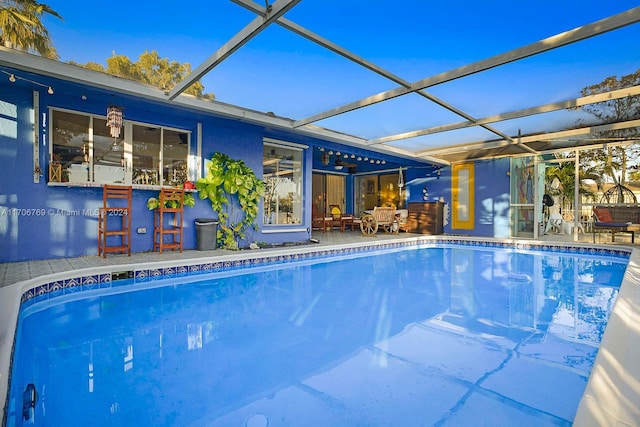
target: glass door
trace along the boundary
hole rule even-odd
[[[328,209],[330,205],[336,205],[340,206],[341,211],[345,213],[346,205],[346,188],[345,190],[346,181],[345,176],[341,175],[323,174],[314,173],[312,179],[313,211],[321,213],[328,213]]]
[[[534,237],[535,217],[535,195],[534,191],[535,185],[535,181],[537,176],[534,163],[534,157],[530,156],[529,157],[513,158],[511,162],[510,178],[511,208],[511,233],[513,237],[525,237],[530,238]]]

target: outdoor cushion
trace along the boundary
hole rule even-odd
[[[605,208],[593,208],[593,211],[595,215],[598,222],[609,223],[613,223],[614,221],[609,209]]]

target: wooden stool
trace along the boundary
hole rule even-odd
[[[178,249],[182,253],[183,229],[184,193],[184,189],[170,188],[162,188],[159,199],[159,207],[154,210],[154,241],[153,250],[162,253],[164,249],[170,249],[174,250]],[[165,242],[165,236],[169,236],[168,242]]]
[[[131,220],[132,186],[104,185],[103,196],[103,207],[99,208],[98,213],[98,256],[106,257],[106,253],[127,253],[130,257],[131,251]]]

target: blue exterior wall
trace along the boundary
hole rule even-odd
[[[55,87],[55,93],[50,96],[44,88],[19,80],[16,84],[0,79],[0,252],[0,262],[7,262],[64,257],[92,256],[97,254],[97,210],[102,204],[102,188],[47,184],[49,157],[49,107],[105,116],[107,105],[112,103],[123,106],[126,120],[191,131],[190,155],[196,155],[198,122],[202,130],[202,157],[207,160],[216,152],[222,152],[233,158],[243,160],[260,178],[262,173],[263,138],[271,138],[308,146],[303,155],[303,217],[301,225],[260,226],[259,230],[248,230],[246,239],[239,244],[244,247],[253,241],[273,243],[306,241],[310,236],[311,218],[312,172],[325,170],[335,173],[333,166],[320,163],[320,147],[386,161],[382,167],[364,163],[357,166],[357,173],[375,172],[375,168],[392,170],[401,166],[406,169],[407,201],[423,201],[422,189],[428,186],[428,199],[451,201],[450,168],[441,168],[438,176],[436,166],[424,162],[399,158],[337,143],[286,130],[239,121],[156,101],[143,99],[59,80],[48,80],[44,76],[28,75],[41,83]],[[477,162],[475,175],[476,193],[476,222],[474,230],[453,230],[450,223],[444,227],[446,233],[467,234],[479,236],[499,236],[501,232],[496,231],[497,220],[506,215],[496,209],[509,193],[508,179],[495,180],[496,176],[507,178],[508,159]],[[153,236],[153,213],[146,208],[147,198],[158,195],[158,190],[134,189],[132,224],[132,251],[139,252],[152,250]],[[196,195],[196,207],[185,209],[183,248],[196,249],[195,218],[217,218],[207,200],[200,200]],[[42,169],[39,183],[33,183],[33,89],[40,91],[39,116],[36,121],[40,133],[38,162]],[[353,175],[347,175],[346,201],[353,200]],[[145,234],[136,233],[139,228],[147,229]]]
[[[0,85],[0,160],[3,165],[0,182],[0,262],[4,262],[63,257],[74,257],[97,254],[97,210],[102,204],[102,188],[47,185],[49,156],[48,151],[48,107],[65,108],[85,113],[104,114],[108,102],[101,96],[93,103],[90,96],[86,101],[40,92],[40,116],[37,124],[40,128],[39,163],[43,171],[39,183],[33,183],[33,89]],[[125,106],[125,119],[192,131],[190,154],[196,154],[196,130],[198,122],[202,123],[202,155],[206,159],[216,152],[223,152],[233,158],[241,159],[261,177],[262,169],[263,137],[271,137],[296,142],[296,135],[266,130],[262,127],[231,120],[194,114],[177,114],[163,107],[120,100]],[[132,252],[151,251],[153,242],[153,213],[146,208],[147,199],[158,194],[157,190],[134,189],[132,205]],[[195,223],[195,218],[217,218],[207,199],[201,201],[195,192],[196,207],[185,209],[183,249],[196,249]],[[264,233],[249,230],[245,244],[257,240],[270,243],[305,240],[309,238],[306,222],[295,227],[297,232]],[[306,195],[311,193],[311,168],[305,168]],[[307,150],[305,164],[311,164],[311,150]],[[146,234],[137,234],[137,228],[146,228]],[[280,226],[280,230],[292,230],[290,226]]]
[[[490,237],[509,237],[510,233],[509,227],[510,181],[508,174],[510,167],[510,158],[500,158],[474,162],[475,178],[473,185],[475,192],[475,216],[474,228],[470,230],[454,229],[451,225],[451,213],[449,212],[444,231],[445,233],[463,235]],[[408,168],[407,173],[407,198],[408,202],[423,201],[423,189],[426,188],[428,192],[428,201],[436,201],[443,197],[446,203],[451,207],[451,167],[444,167],[440,172],[418,168]]]
[[[254,241],[276,243],[305,241],[310,237],[311,219],[312,169],[333,171],[333,165],[323,166],[319,159],[320,147],[385,159],[388,167],[403,164],[419,164],[423,163],[359,149],[285,130],[243,122],[169,104],[124,95],[60,80],[48,80],[45,76],[27,75],[32,79],[55,88],[54,95],[49,95],[45,88],[20,80],[15,83],[0,79],[0,159],[2,166],[0,173],[0,262],[7,262],[64,257],[92,256],[97,254],[97,210],[102,204],[102,189],[98,187],[86,187],[61,184],[48,185],[49,144],[49,107],[58,108],[104,116],[108,105],[113,103],[123,107],[125,120],[191,131],[190,155],[197,154],[197,127],[201,123],[202,153],[203,159],[208,159],[216,152],[222,152],[235,159],[242,159],[260,178],[262,174],[263,138],[271,138],[308,146],[303,155],[303,223],[293,225],[259,226],[259,230],[247,230],[247,237],[239,246],[245,246]],[[158,195],[158,190],[137,189],[134,185],[132,225],[132,252],[152,251],[153,239],[153,213],[146,208],[147,198]],[[196,193],[196,207],[185,209],[183,248],[196,249],[195,218],[217,218],[207,199],[201,201]],[[33,176],[33,90],[38,90],[40,115],[35,122],[40,132],[38,160],[42,170],[39,183],[34,183]],[[353,176],[347,178],[347,196],[352,194]],[[139,228],[147,229],[145,234],[136,233]],[[361,165],[361,171],[365,171],[371,165]],[[205,161],[200,172],[204,175]]]

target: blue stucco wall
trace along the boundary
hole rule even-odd
[[[385,169],[406,168],[407,193],[409,201],[422,200],[422,188],[428,187],[429,199],[451,201],[450,168],[442,168],[438,176],[435,167],[424,162],[397,158],[356,147],[348,147],[295,132],[212,115],[155,101],[114,94],[106,90],[88,87],[65,81],[47,81],[43,76],[31,76],[55,87],[55,93],[50,95],[40,87],[21,80],[13,83],[0,79],[0,244],[0,262],[9,262],[62,257],[93,256],[97,254],[97,209],[102,205],[102,188],[47,185],[49,156],[49,108],[53,107],[105,116],[106,106],[112,103],[124,106],[125,120],[186,130],[192,133],[190,155],[196,155],[198,122],[202,130],[202,155],[205,160],[217,151],[242,160],[260,177],[262,173],[263,138],[270,138],[304,145],[303,172],[303,223],[294,225],[260,226],[258,230],[249,230],[241,246],[246,246],[253,241],[276,243],[306,241],[310,236],[312,171],[335,172],[332,165],[321,165],[319,148],[339,150],[386,161]],[[459,231],[451,228],[450,217],[444,232],[485,236],[498,236],[496,225],[503,214],[496,208],[508,193],[508,179],[495,180],[495,176],[506,177],[509,161],[504,159],[479,162],[476,166],[476,225],[474,230]],[[158,194],[157,190],[134,189],[132,224],[132,251],[137,252],[151,251],[153,242],[153,213],[146,208],[147,199]],[[200,200],[196,195],[196,207],[185,209],[183,249],[196,249],[195,218],[217,218],[207,200]],[[43,172],[39,184],[33,181],[33,127],[38,126],[40,133],[38,160]],[[40,90],[40,114],[34,124],[33,112],[33,89]],[[353,200],[353,175],[346,175],[346,200]],[[358,173],[372,172],[377,165],[358,163]],[[143,227],[147,233],[136,233]]]
[[[473,186],[475,190],[475,208],[474,228],[470,230],[455,229],[451,225],[451,213],[449,212],[444,229],[444,233],[488,237],[509,237],[509,177],[507,173],[510,167],[510,161],[507,157],[474,162],[475,178]],[[423,189],[426,188],[428,192],[428,201],[437,201],[441,196],[451,207],[451,167],[443,167],[440,172],[415,168],[408,168],[407,173],[407,179],[408,201],[423,201]]]
[[[50,106],[103,115],[109,98],[89,96],[83,101],[78,97],[66,97],[61,89],[56,89],[56,95],[50,96],[44,91],[40,92],[40,116],[37,124],[41,132],[39,162],[43,171],[39,183],[33,183],[33,89],[0,84],[0,159],[2,166],[0,185],[0,262],[6,262],[63,257],[74,257],[97,254],[97,208],[102,205],[102,188],[47,185],[48,171],[48,110]],[[262,172],[263,137],[274,137],[297,143],[296,136],[268,130],[258,126],[215,117],[174,112],[165,107],[145,103],[125,101],[125,119],[192,131],[191,154],[196,154],[196,130],[198,122],[202,123],[202,155],[206,159],[216,152],[223,152],[233,158],[241,159],[260,176]],[[151,251],[153,239],[153,213],[146,208],[147,199],[158,194],[157,190],[134,189],[132,224],[132,251]],[[207,199],[201,201],[196,193],[196,207],[185,209],[183,249],[196,249],[195,218],[217,218]],[[244,246],[253,240],[274,243],[307,240],[309,236],[305,229],[311,225],[304,223],[295,227],[296,232],[281,232],[293,227],[271,227],[272,233],[249,230]],[[305,168],[305,194],[311,193],[311,168]],[[137,228],[146,228],[146,234],[137,234]],[[310,163],[312,154],[308,153],[304,163]]]

